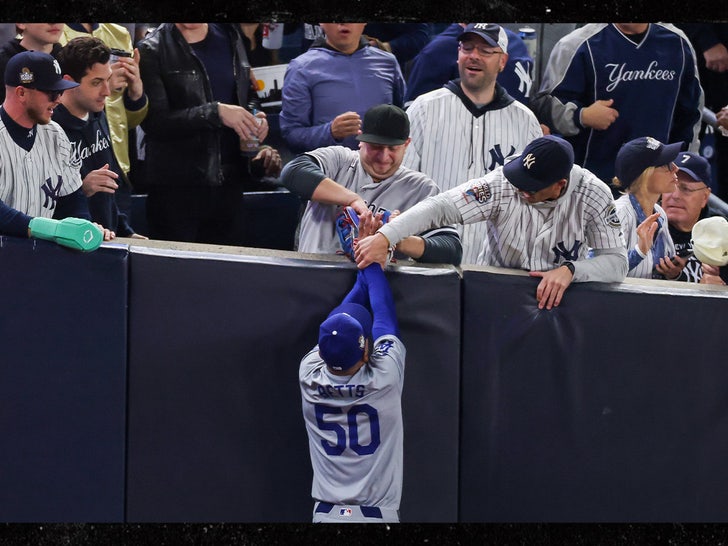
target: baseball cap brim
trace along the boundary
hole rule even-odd
[[[655,164],[652,166],[659,166],[674,162],[683,147],[683,142],[675,142],[677,143],[667,144],[663,145],[662,149],[654,162]]]
[[[487,34],[473,31],[466,31],[459,35],[458,41],[462,41],[469,35],[471,35],[479,37],[486,41],[487,44],[494,47],[500,47],[497,41]]]
[[[390,146],[400,145],[405,143],[407,139],[397,139],[389,138],[371,134],[360,134],[355,138],[360,141],[374,144],[378,144]]]
[[[508,181],[514,186],[519,189],[528,192],[536,192],[546,187],[543,182],[531,176],[525,168],[523,168],[521,159],[522,155],[518,155],[504,165],[503,172]]]

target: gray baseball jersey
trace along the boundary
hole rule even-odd
[[[74,192],[82,185],[79,169],[79,162],[72,160],[71,145],[63,129],[53,121],[46,125],[36,124],[35,142],[29,152],[13,140],[6,126],[0,118],[0,199],[7,205],[32,217],[52,217],[58,198]]]
[[[338,376],[330,373],[318,352],[318,345],[302,358],[299,370],[303,414],[309,439],[309,447],[313,471],[312,498],[334,504],[347,504],[379,507],[383,509],[398,510],[401,498],[403,471],[403,428],[401,402],[406,352],[404,344],[394,335],[384,335],[376,340],[369,361],[352,376]]]
[[[519,102],[498,97],[483,111],[476,111],[471,103],[452,90],[451,86],[420,95],[407,110],[411,126],[410,134],[412,141],[406,152],[403,165],[426,174],[432,178],[444,192],[468,180],[479,178],[503,164],[506,157],[521,152],[530,141],[543,135],[539,122],[531,110]],[[459,227],[463,249],[462,264],[486,263],[478,260],[481,253],[486,227],[483,223]]]
[[[472,180],[425,202],[381,228],[384,235],[393,243],[399,240],[411,230],[425,229],[432,225],[457,222],[467,223],[480,222],[487,228],[482,252],[477,261],[486,265],[535,271],[544,271],[556,268],[565,261],[586,260],[590,250],[611,250],[626,262],[626,253],[617,214],[610,189],[590,172],[574,164],[569,182],[563,194],[556,200],[533,204],[528,203],[505,177],[501,167],[481,178]],[[587,267],[578,267],[573,281],[612,281],[614,273]]]
[[[629,193],[618,198],[615,203],[622,227],[627,251],[634,249],[638,242],[638,238],[636,230],[638,225],[637,214],[629,198]],[[660,213],[660,226],[655,236],[662,241],[662,256],[675,256],[676,252],[672,238],[670,234],[667,216],[664,210],[656,203],[654,211]],[[629,270],[627,277],[644,278],[653,278],[653,269],[658,263],[651,249],[641,261],[633,268]]]
[[[361,165],[359,152],[342,146],[331,146],[317,149],[306,154],[315,158],[326,175],[341,185],[357,193],[374,213],[385,211],[405,210],[429,196],[439,193],[440,189],[431,178],[423,174],[401,166],[390,178],[375,183]],[[341,248],[335,228],[335,220],[342,207],[309,201],[302,217],[298,248],[299,252],[334,254]]]

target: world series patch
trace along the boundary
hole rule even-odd
[[[488,183],[482,183],[473,186],[469,189],[464,192],[463,196],[466,202],[469,202],[471,197],[481,204],[488,202],[487,201],[491,198],[492,194]]]
[[[609,226],[617,229],[621,228],[621,223],[614,204],[612,204],[606,209],[605,216],[605,221]]]

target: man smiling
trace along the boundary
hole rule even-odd
[[[281,174],[281,181],[289,190],[310,201],[301,220],[298,248],[299,252],[334,254],[340,249],[336,228],[336,219],[343,207],[350,206],[362,217],[369,211],[375,214],[405,210],[429,196],[439,193],[438,185],[425,175],[402,166],[403,157],[410,142],[408,117],[402,109],[394,105],[382,104],[370,108],[364,116],[362,131],[357,137],[359,144],[358,152],[342,146],[323,147],[298,156],[286,165]],[[450,226],[404,239],[397,247],[400,256],[408,256],[422,262],[459,264],[462,250],[456,230]]]

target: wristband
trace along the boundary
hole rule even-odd
[[[568,261],[567,261],[560,264],[568,268],[572,275],[572,278],[575,274],[575,266],[572,262]]]

